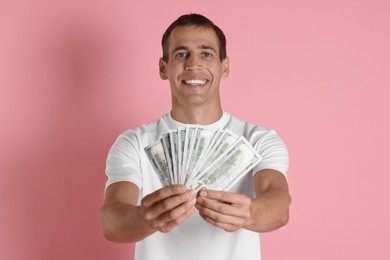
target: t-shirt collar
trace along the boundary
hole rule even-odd
[[[229,112],[223,112],[223,113],[220,119],[213,123],[212,124],[204,125],[187,124],[177,121],[172,117],[171,112],[167,112],[163,117],[164,119],[167,123],[169,127],[170,128],[174,129],[175,128],[192,126],[196,126],[212,130],[221,129],[225,128],[231,116]]]

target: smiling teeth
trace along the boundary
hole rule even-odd
[[[187,84],[194,85],[198,85],[205,84],[206,82],[206,80],[186,80],[185,83]]]

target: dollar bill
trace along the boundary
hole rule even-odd
[[[169,132],[171,145],[171,149],[172,149],[171,153],[172,163],[173,178],[172,180],[174,184],[178,183],[177,177],[178,175],[178,162],[179,164],[178,157],[178,131],[176,130],[174,130]]]
[[[167,164],[168,166],[168,170],[171,182],[172,183],[176,182],[175,181],[175,178],[173,170],[172,148],[171,145],[170,137],[169,133],[165,133],[167,134],[163,134],[161,140],[163,147],[164,152],[166,159]]]
[[[201,128],[198,128],[195,134],[194,145],[192,149],[193,151],[191,155],[190,160],[187,167],[187,172],[191,173],[189,174],[191,175],[194,168],[197,164],[198,163],[201,156],[205,151],[216,132],[214,131]]]
[[[232,132],[228,130],[224,130],[226,131],[223,131],[217,142],[208,151],[199,163],[198,166],[192,174],[191,177],[192,177],[190,181],[192,181],[192,179],[196,179],[200,173],[201,173],[229,148],[235,142],[238,140],[238,136],[236,135]]]
[[[148,158],[157,174],[160,181],[163,186],[168,186],[173,184],[170,178],[170,174],[167,160],[165,156],[164,149],[161,141],[158,142],[144,149],[146,153]]]
[[[203,140],[201,135],[202,133],[204,134],[208,131],[202,128],[198,127],[197,127],[195,131],[194,138],[194,144],[192,148],[192,151],[189,162],[188,161],[187,171],[192,172],[192,170],[196,164],[202,153],[203,147],[202,142],[203,144]],[[210,133],[212,132],[210,131],[209,131]]]
[[[233,144],[229,148],[229,149],[219,156],[217,160],[215,161],[194,179],[190,184],[191,189],[197,192],[204,188],[211,189],[221,190],[226,187],[231,186],[260,162],[261,158],[259,154],[252,147],[245,138],[241,137]]]
[[[178,129],[179,138],[178,143],[178,152],[179,152],[178,156],[178,160],[179,164],[178,167],[177,184],[181,184],[182,179],[181,172],[182,174],[183,163],[184,153],[186,136],[186,128],[184,127],[182,127]]]
[[[180,179],[180,184],[184,184],[185,182],[189,177],[189,173],[187,170],[187,165],[193,151],[192,147],[193,145],[195,135],[196,127],[186,127],[186,137],[184,147],[184,152]]]

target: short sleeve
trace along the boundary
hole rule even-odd
[[[140,162],[140,158],[139,147],[136,135],[132,134],[121,134],[112,146],[108,154],[106,162],[106,174],[108,178],[105,188],[114,183],[124,181],[131,182],[138,186],[141,190],[142,186],[142,178]]]
[[[268,130],[266,134],[263,135],[253,144],[255,148],[261,156],[262,158],[261,162],[253,169],[253,174],[254,174],[263,169],[271,169],[276,170],[280,172],[286,176],[289,165],[289,157],[287,148],[285,144],[282,139],[278,136],[274,130]]]

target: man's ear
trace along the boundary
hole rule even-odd
[[[222,61],[222,78],[227,78],[227,77],[229,74],[230,69],[229,64],[229,58],[227,57],[223,60]]]
[[[159,74],[161,79],[165,80],[169,79],[168,78],[166,70],[166,62],[161,58],[160,57],[159,64]]]

